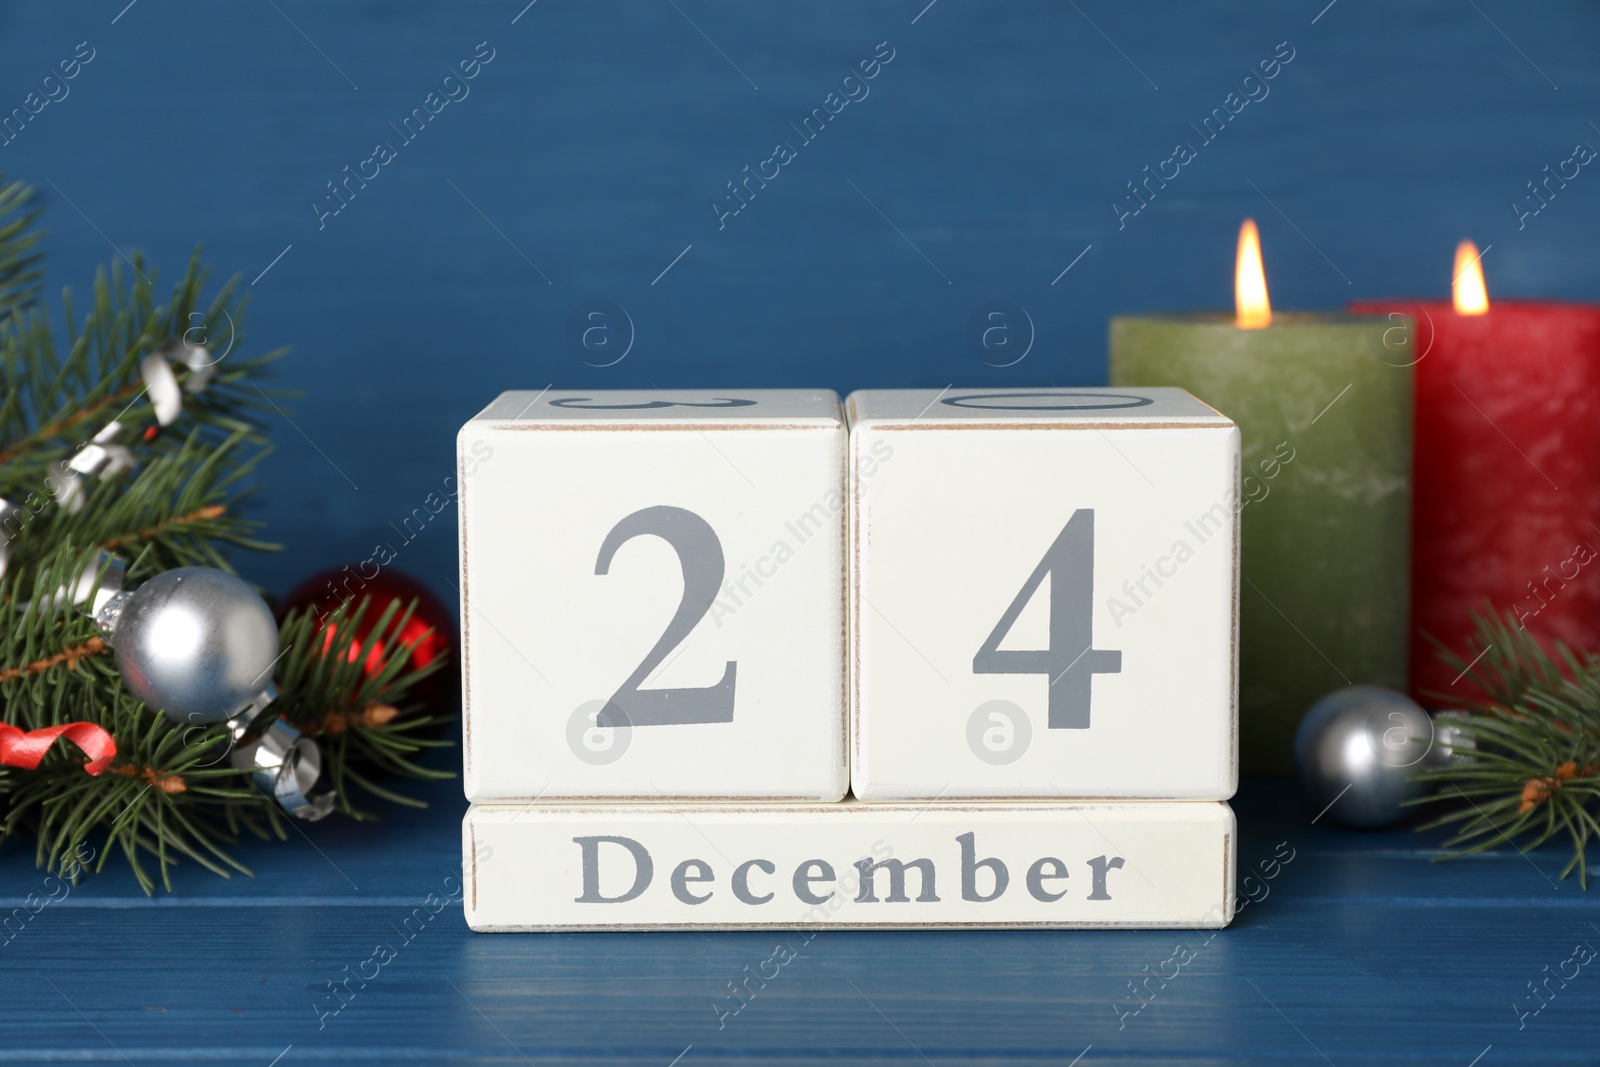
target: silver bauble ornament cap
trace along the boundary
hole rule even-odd
[[[1380,686],[1358,685],[1334,691],[1316,702],[1301,721],[1294,743],[1297,771],[1314,807],[1335,821],[1351,827],[1373,829],[1392,825],[1407,813],[1403,802],[1426,795],[1432,787],[1412,780],[1413,775],[1432,768],[1437,757],[1432,757],[1434,722],[1427,712],[1404,694]]]
[[[271,683],[271,672],[279,651],[278,631],[270,609],[256,592],[240,578],[213,568],[192,567],[169,570],[144,582],[128,596],[117,618],[112,639],[117,667],[130,691],[140,700],[178,722],[213,723],[227,720],[243,709]]]

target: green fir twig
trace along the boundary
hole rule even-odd
[[[1441,648],[1441,657],[1479,687],[1486,697],[1448,723],[1465,740],[1453,746],[1457,756],[1416,776],[1437,787],[1435,793],[1419,802],[1455,801],[1453,809],[1420,828],[1449,828],[1453,833],[1445,842],[1448,858],[1474,854],[1508,844],[1520,850],[1535,848],[1561,834],[1572,842],[1572,856],[1560,876],[1566,878],[1576,871],[1581,885],[1587,888],[1586,843],[1600,834],[1595,801],[1600,795],[1600,655],[1576,653],[1557,642],[1548,649],[1509,615],[1476,614],[1476,633],[1463,653]]]
[[[118,754],[103,774],[85,774],[83,753],[60,740],[34,771],[0,766],[0,840],[32,838],[39,865],[76,879],[87,844],[96,850],[95,871],[120,855],[146,892],[172,887],[171,869],[186,859],[223,877],[250,872],[232,854],[241,837],[288,838],[287,816],[230,763],[227,728],[174,723],[124,689],[112,650],[89,617],[60,597],[108,552],[125,562],[130,585],[177,566],[229,568],[232,549],[274,550],[243,511],[256,466],[267,453],[264,418],[283,396],[258,384],[283,352],[245,355],[237,278],[208,297],[198,251],[165,300],[157,299],[156,274],[140,256],[101,271],[82,317],[63,293],[60,340],[37,296],[39,234],[28,188],[0,182],[0,497],[17,507],[0,526],[8,557],[0,583],[0,720],[26,730],[81,720],[101,726],[115,738]],[[411,671],[411,649],[398,639],[414,608],[390,603],[371,630],[379,639],[356,650],[356,635],[369,606],[360,597],[320,620],[304,610],[284,619],[275,681],[281,693],[261,717],[283,715],[322,746],[324,777],[316,789],[337,788],[337,810],[358,820],[376,817],[356,802],[359,795],[413,807],[422,804],[381,779],[450,777],[419,762],[429,749],[445,745],[428,734],[439,718],[409,699],[412,686],[441,665]],[[179,419],[160,428],[140,372],[141,360],[181,339],[207,346],[219,361],[203,390],[185,389]],[[134,453],[133,470],[80,480],[81,498],[70,503],[52,476],[113,419],[135,431],[118,440]],[[189,368],[176,366],[179,383],[191,385]]]

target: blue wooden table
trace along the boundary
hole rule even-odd
[[[429,812],[395,814],[374,828],[331,818],[285,844],[244,848],[257,877],[225,882],[194,868],[179,873],[174,893],[147,900],[118,866],[64,894],[15,845],[0,855],[0,906],[13,917],[0,946],[0,1063],[73,1062],[304,1064],[367,1062],[697,1065],[708,1063],[979,1063],[1226,1062],[1495,1064],[1595,1062],[1600,1041],[1600,965],[1575,962],[1574,947],[1600,944],[1600,896],[1556,877],[1566,854],[1554,847],[1526,856],[1511,849],[1457,863],[1433,863],[1437,838],[1407,830],[1359,834],[1327,825],[1287,780],[1250,780],[1235,803],[1240,820],[1241,910],[1233,927],[1217,933],[1165,931],[815,933],[476,935],[465,929],[459,905],[442,899],[459,890],[459,797],[455,782],[434,789]],[[773,964],[775,946],[800,946],[799,958]],[[27,893],[55,899],[29,915]]]

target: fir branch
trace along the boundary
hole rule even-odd
[[[12,462],[28,450],[52,439],[61,437],[96,418],[118,408],[125,408],[146,392],[143,382],[129,382],[118,389],[89,402],[76,410],[60,415],[54,420],[32,430],[20,439],[12,442],[0,449],[0,464]],[[18,393],[17,398],[22,400],[22,394]]]
[[[120,750],[111,772],[92,777],[83,773],[80,761],[53,751],[37,771],[21,776],[12,791],[5,829],[8,837],[25,828],[37,838],[39,865],[62,871],[84,842],[104,838],[98,870],[115,850],[123,853],[146,893],[156,886],[144,862],[154,859],[161,882],[170,890],[170,868],[180,858],[189,858],[226,877],[230,870],[249,872],[225,851],[237,838],[226,829],[225,807],[243,805],[265,810],[272,802],[249,786],[227,762],[227,735],[224,726],[199,727],[172,723],[120,691],[93,717],[114,734]],[[183,782],[181,791],[160,783]]]
[[[109,422],[153,428],[157,419],[140,370],[144,357],[179,340],[198,343],[215,338],[213,377],[201,392],[185,391],[179,423],[151,436],[120,441],[142,458],[181,448],[200,427],[202,437],[214,441],[243,432],[259,440],[263,417],[271,410],[270,396],[254,383],[282,351],[251,358],[233,353],[243,337],[240,327],[245,302],[235,296],[239,279],[233,279],[207,305],[201,301],[205,275],[197,252],[165,305],[154,301],[154,274],[136,254],[132,279],[118,262],[97,277],[91,308],[80,324],[75,318],[70,291],[62,296],[69,343],[65,353],[58,351],[46,310],[33,306],[19,312],[10,328],[0,333],[0,371],[8,386],[0,405],[0,494],[12,498],[44,491],[51,467],[69,458]],[[173,367],[180,386],[194,373],[185,366]]]
[[[36,300],[38,283],[42,273],[39,266],[42,257],[36,248],[44,233],[34,227],[39,214],[33,204],[33,189],[21,183],[0,181],[0,324],[9,318],[14,311]]]
[[[248,358],[236,351],[244,306],[236,279],[204,299],[205,273],[197,253],[165,302],[156,301],[154,273],[136,256],[131,276],[119,262],[97,275],[87,313],[77,316],[70,291],[62,294],[63,339],[58,344],[49,314],[36,303],[37,237],[25,187],[0,185],[0,496],[18,506],[5,521],[6,567],[0,575],[0,720],[27,730],[68,722],[89,721],[112,733],[119,750],[103,774],[86,775],[81,751],[56,744],[32,772],[0,767],[0,838],[33,836],[39,864],[76,879],[85,842],[100,842],[97,870],[120,853],[146,892],[171,884],[171,868],[186,859],[224,877],[248,871],[231,853],[243,835],[287,839],[287,816],[231,763],[232,739],[226,725],[177,724],[128,693],[97,624],[62,595],[105,579],[102,553],[118,553],[126,563],[129,584],[179,565],[230,568],[229,549],[271,549],[244,514],[250,478],[266,451],[261,426],[276,397],[257,383],[281,352]],[[284,715],[323,745],[326,780],[338,789],[340,810],[357,819],[372,817],[351,799],[355,790],[402,805],[420,803],[376,781],[379,776],[450,777],[416,762],[426,751],[444,744],[421,734],[438,719],[407,701],[410,688],[434,669],[410,670],[410,649],[397,638],[412,609],[388,605],[364,648],[352,636],[368,608],[363,599],[323,620],[298,612],[281,626],[280,696],[262,716]],[[141,360],[179,340],[208,346],[218,361],[203,391],[185,390],[177,422],[159,429],[140,372]],[[84,479],[70,507],[52,476],[110,421],[147,431],[118,440],[134,454],[132,471]],[[180,386],[193,385],[187,366],[173,365]]]
[[[102,547],[110,551],[143,541],[147,541],[182,530],[193,534],[195,526],[221,518],[229,510],[226,505],[214,504],[204,506],[188,513],[161,520],[157,524],[142,530],[130,532],[121,537],[113,537],[103,542]]]
[[[250,435],[242,431],[213,444],[197,428],[177,450],[158,456],[131,473],[95,480],[81,508],[75,511],[52,499],[22,498],[17,518],[8,524],[17,543],[11,549],[11,566],[27,570],[48,546],[66,543],[97,546],[108,551],[138,549],[143,562],[130,570],[130,580],[178,566],[210,566],[228,570],[227,546],[269,551],[276,547],[253,536],[261,523],[245,519],[240,505],[252,492],[244,483],[266,451],[242,454]]]
[[[1506,842],[1520,849],[1534,848],[1563,833],[1572,841],[1573,856],[1562,872],[1563,879],[1576,871],[1587,889],[1586,843],[1600,833],[1594,812],[1600,793],[1600,656],[1576,654],[1559,643],[1548,650],[1509,615],[1476,615],[1476,634],[1463,655],[1444,649],[1440,657],[1472,679],[1488,696],[1465,715],[1449,720],[1466,742],[1455,746],[1455,757],[1416,776],[1439,789],[1419,802],[1456,801],[1459,806],[1421,828],[1450,828],[1447,858],[1483,852]]]
[[[14,667],[0,667],[0,683],[43,672],[53,667],[64,664],[67,670],[76,670],[79,661],[89,656],[102,654],[109,648],[101,638],[94,637],[82,643],[69,645],[60,651],[33,662]]]
[[[454,774],[425,767],[416,761],[425,751],[450,744],[419,735],[438,720],[404,701],[411,687],[444,666],[439,662],[417,670],[408,669],[412,647],[399,638],[417,605],[388,604],[373,624],[366,645],[356,640],[371,603],[366,597],[346,602],[320,621],[310,609],[290,613],[281,628],[281,646],[287,650],[278,664],[277,681],[281,696],[273,707],[323,746],[324,767],[338,794],[338,809],[359,820],[373,817],[356,805],[349,786],[355,784],[368,794],[414,807],[426,805],[375,785],[352,767],[363,764],[394,776],[416,779],[444,779]]]
[[[52,595],[81,575],[94,550],[60,545],[39,566],[30,586],[21,587],[12,573],[0,579],[0,592],[31,604],[0,632],[0,708],[5,720],[27,729],[80,719],[98,723],[117,738],[119,753],[110,771],[95,778],[83,773],[81,753],[58,745],[35,772],[0,775],[0,793],[10,801],[0,836],[35,835],[40,865],[66,872],[83,842],[104,836],[100,866],[113,851],[123,855],[146,892],[170,884],[170,867],[187,858],[221,875],[245,870],[229,852],[241,833],[284,837],[287,832],[281,813],[228,759],[232,745],[224,727],[174,723],[127,694],[91,619],[67,606],[48,607]],[[355,636],[370,606],[364,597],[318,620],[310,610],[290,614],[279,631],[285,654],[276,670],[281,697],[263,711],[264,720],[281,714],[323,744],[325,773],[339,793],[338,809],[359,820],[375,817],[355,803],[356,790],[392,803],[421,807],[421,802],[379,784],[362,769],[410,778],[452,777],[414,762],[422,752],[448,743],[415,735],[437,719],[406,703],[408,689],[440,666],[410,670],[410,647],[398,638],[414,607],[389,603],[371,631],[382,637],[358,647]]]
[[[79,713],[120,692],[120,678],[109,655],[71,655],[72,651],[103,641],[93,621],[70,606],[55,603],[61,590],[74,586],[94,560],[94,552],[70,543],[60,544],[34,568],[11,568],[0,580],[0,612],[6,613],[0,632],[0,719],[26,730],[87,718],[96,721],[91,714]]]

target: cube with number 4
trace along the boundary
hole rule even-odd
[[[1226,799],[1236,788],[1236,628],[1240,438],[1233,422],[1180,389],[861,391],[848,397],[852,460],[851,573],[853,792],[862,799],[981,797]]]
[[[844,630],[845,430],[839,397],[830,391],[649,392],[508,392],[463,427],[458,437],[465,790],[473,802],[500,802],[567,797],[839,799],[847,790]]]

